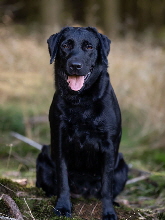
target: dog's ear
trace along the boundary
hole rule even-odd
[[[99,35],[100,44],[100,48],[101,52],[100,50],[102,58],[102,59],[105,64],[108,65],[108,60],[107,58],[110,51],[110,44],[111,42],[109,38],[108,40],[108,37],[104,35],[99,33],[100,37]]]
[[[98,32],[96,28],[90,27],[88,27],[87,30],[89,30],[95,33],[97,36],[99,40],[100,46],[100,50],[101,56],[103,63],[106,63],[104,64],[108,65],[108,61],[107,58],[110,51],[110,46],[111,40],[106,36]]]
[[[52,64],[56,56],[58,48],[58,43],[61,35],[60,33],[56,33],[56,34],[51,35],[49,39],[47,40],[49,52],[50,54],[50,64]]]

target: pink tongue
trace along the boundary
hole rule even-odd
[[[68,77],[67,81],[69,85],[72,90],[77,91],[81,89],[84,83],[84,76],[68,76]]]

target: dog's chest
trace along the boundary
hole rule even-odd
[[[91,104],[90,106],[75,106],[72,108],[67,109],[67,110],[63,116],[64,126],[64,130],[62,138],[63,145],[63,149],[68,163],[69,170],[77,169],[79,172],[83,168],[83,172],[89,172],[93,173],[93,169],[97,167],[98,173],[100,173],[101,154],[100,150],[102,149],[102,145],[105,145],[104,141],[107,140],[107,135],[109,131],[107,124],[106,118],[104,114],[105,113],[103,109],[99,111],[99,107]]]
[[[99,106],[93,105],[89,106],[76,106],[73,108],[67,109],[67,110],[63,116],[63,118],[65,126],[63,139],[67,144],[72,145],[70,146],[76,145],[77,148],[92,148],[99,149],[100,142],[104,139],[106,139],[107,132],[109,132],[108,125],[109,124],[107,121],[105,114],[105,109],[104,109]]]

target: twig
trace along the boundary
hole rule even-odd
[[[27,198],[27,200],[39,200],[39,201],[43,200],[43,198],[39,198],[33,197],[35,198]],[[53,207],[53,206],[52,205],[52,207]]]
[[[27,206],[31,216],[33,220],[35,220],[35,219],[30,209],[28,204],[27,203],[25,197],[24,199],[25,203]]]
[[[11,213],[14,217],[15,218],[18,220],[23,220],[22,214],[21,213],[18,207],[13,199],[9,196],[5,194],[3,194],[2,197],[1,197],[6,204],[9,208]]]
[[[34,141],[20,134],[15,132],[11,132],[11,135],[16,138],[34,147],[39,150],[41,150],[42,149],[42,145],[41,145]]]
[[[9,190],[15,194],[17,193],[15,192],[11,189],[1,183],[0,184],[0,185]]]
[[[18,219],[8,217],[2,216],[0,216],[0,219],[3,220],[16,220]]]
[[[97,202],[93,209],[91,213],[92,216],[98,204]]]
[[[80,215],[85,205],[84,203],[80,210],[78,215]]]
[[[139,211],[138,213],[140,217],[138,218],[141,219],[147,219],[143,216],[142,215]]]
[[[150,175],[145,175],[143,176],[137,177],[127,181],[126,185],[136,183],[136,182],[144,180],[149,178]]]
[[[7,169],[9,166],[11,156],[12,150],[13,145],[10,145],[9,155],[7,161]]]

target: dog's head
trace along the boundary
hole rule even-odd
[[[61,77],[66,81],[68,86],[70,90],[75,91],[81,91],[85,86],[89,82],[93,82],[99,76],[98,66],[103,66],[107,68],[108,62],[107,57],[109,53],[110,49],[110,40],[104,35],[99,33],[95,28],[90,27],[84,28],[80,27],[66,27],[56,34],[50,36],[48,40],[48,45],[50,56],[50,63],[52,64],[55,59],[58,67],[60,70]],[[94,73],[96,68],[97,66],[97,73]]]

